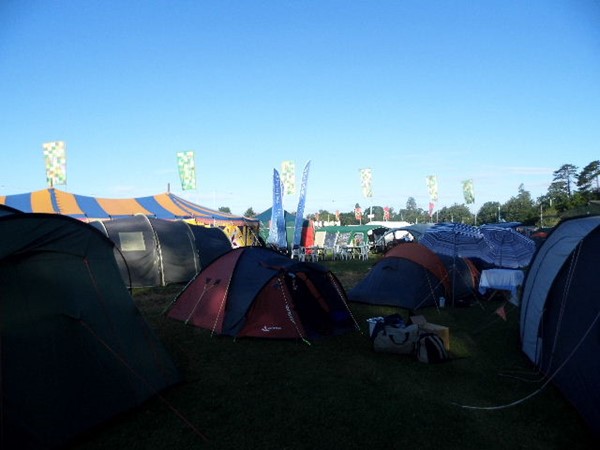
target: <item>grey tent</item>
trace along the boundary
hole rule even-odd
[[[221,255],[233,249],[231,243],[225,234],[219,229],[188,224],[186,221],[148,218],[142,214],[129,217],[119,218],[106,221],[94,221],[90,224],[103,231],[115,244],[119,254],[116,256],[124,281],[132,287],[164,286],[173,283],[184,283],[189,281],[204,267]]]
[[[600,340],[600,241],[600,216],[588,216],[563,221],[552,231],[540,247],[534,257],[524,283],[521,305],[520,321],[522,350],[541,371],[554,382],[559,389],[580,413],[596,435],[600,437]]]
[[[221,229],[214,227],[210,227],[188,224],[189,227],[194,237],[195,245],[199,258],[200,268],[203,269],[222,255],[232,250],[232,243]]]

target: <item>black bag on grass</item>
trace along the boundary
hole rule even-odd
[[[436,333],[422,333],[418,338],[416,344],[416,352],[417,358],[420,362],[429,363],[440,363],[448,360],[449,356],[445,348],[443,340]]]

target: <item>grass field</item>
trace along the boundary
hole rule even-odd
[[[518,310],[509,307],[506,322],[494,313],[501,301],[480,302],[465,308],[426,309],[421,312],[429,321],[450,327],[452,361],[436,365],[422,364],[412,357],[375,353],[368,337],[366,318],[400,312],[406,317],[406,311],[351,303],[350,307],[362,331],[312,342],[239,339],[211,336],[210,331],[191,327],[167,318],[161,313],[183,286],[135,290],[134,299],[140,310],[172,355],[185,380],[133,411],[122,415],[79,440],[73,447],[77,449],[341,449],[580,449],[595,448],[592,437],[576,412],[551,385],[524,401],[518,401],[539,390],[543,383],[519,349]],[[363,277],[374,261],[352,261],[325,262],[348,289]],[[495,410],[471,409],[465,407],[496,407],[514,402],[515,406]]]

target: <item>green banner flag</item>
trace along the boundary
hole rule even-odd
[[[428,189],[430,201],[430,203],[434,203],[438,201],[438,188],[437,177],[434,175],[430,175],[426,177],[426,182]]]
[[[363,196],[368,198],[373,196],[372,185],[372,172],[370,168],[360,169],[361,184]]]
[[[56,185],[66,185],[67,181],[66,174],[66,146],[64,141],[56,141],[42,144],[45,161],[46,175],[48,186],[52,187]]]
[[[296,190],[295,183],[295,165],[294,161],[283,161],[281,165],[281,180],[283,184],[283,195],[294,195]]]
[[[474,180],[471,179],[463,181],[463,192],[465,201],[467,204],[471,204],[475,202],[474,191],[473,181]]]
[[[196,177],[195,170],[194,151],[189,151],[185,152],[177,152],[177,164],[182,187],[183,190],[191,190],[196,189]]]

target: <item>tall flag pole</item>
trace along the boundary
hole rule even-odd
[[[305,206],[306,194],[307,182],[309,173],[310,165],[310,159],[306,164],[303,171],[302,181],[300,191],[298,204],[295,221],[293,245],[296,246],[300,246],[302,234],[303,222],[304,222],[303,218]]]
[[[431,219],[433,212],[435,204],[438,200],[438,188],[437,177],[434,175],[430,175],[426,177],[426,184],[428,188],[429,198],[429,215]]]
[[[469,179],[462,182],[463,186],[463,192],[465,201],[467,204],[471,204],[475,202],[473,179]]]
[[[279,173],[276,169],[274,169],[273,178],[273,201],[271,218],[269,231],[269,235],[267,239],[267,243],[275,245],[278,249],[287,249],[287,239],[282,197],[282,185]]]
[[[296,191],[295,180],[295,161],[283,161],[281,165],[281,177],[283,185],[283,195],[295,195]]]
[[[177,165],[182,187],[182,190],[192,190],[196,189],[196,179],[195,166],[194,151],[189,151],[185,152],[177,152]]]
[[[66,144],[62,141],[55,141],[42,144],[45,161],[46,178],[48,186],[52,187],[56,185],[67,185],[66,170]]]

